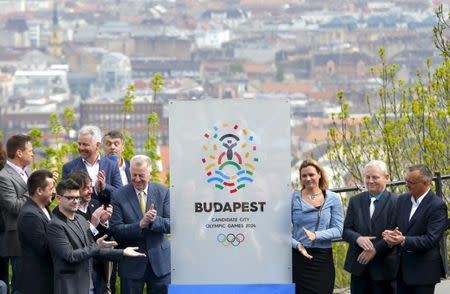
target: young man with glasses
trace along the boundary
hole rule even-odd
[[[60,181],[56,189],[59,206],[58,210],[54,211],[54,216],[48,225],[47,238],[49,244],[54,266],[54,294],[89,294],[94,293],[93,289],[92,274],[92,257],[95,257],[107,260],[120,260],[122,256],[137,257],[143,257],[145,255],[136,251],[138,247],[128,247],[122,250],[111,249],[118,244],[114,241],[106,241],[106,235],[95,242],[92,235],[89,232],[89,226],[87,221],[77,213],[81,199],[79,192],[80,186],[71,179]]]
[[[111,205],[101,205],[99,201],[92,198],[93,189],[92,188],[92,181],[88,173],[82,170],[78,170],[69,174],[69,178],[75,181],[80,187],[79,194],[81,198],[80,204],[76,213],[84,217],[89,223],[90,230],[95,240],[108,235],[110,236],[109,223],[113,210]],[[92,277],[94,285],[94,292],[97,294],[102,294],[107,293],[107,283],[110,271],[108,269],[109,261],[102,261],[94,258],[93,267],[93,275]]]

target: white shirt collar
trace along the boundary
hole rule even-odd
[[[148,186],[148,182],[146,186],[143,190],[144,194],[147,195]],[[139,195],[139,194],[141,191],[136,189],[135,187],[134,189],[136,193],[136,195],[140,196]]]
[[[17,172],[19,176],[23,179],[25,183],[27,183],[28,177],[28,176],[25,170],[20,167],[16,165],[12,162],[8,160],[7,159],[7,164]]]
[[[12,162],[8,160],[7,159],[7,164],[10,166],[16,171],[20,174],[23,175],[21,174],[26,174],[25,171],[25,169],[23,169],[20,167],[16,165]]]
[[[102,156],[98,155],[96,161],[95,160],[93,164],[90,164],[86,159],[82,158],[83,163],[88,166],[93,166],[97,164],[99,164],[99,162],[101,157]]]
[[[412,196],[411,195],[411,200],[413,204],[414,205],[418,205],[416,206],[420,205],[420,204],[426,195],[429,193],[430,189],[428,189],[425,193],[418,198],[416,202],[415,198]]]

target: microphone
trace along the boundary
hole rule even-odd
[[[109,159],[117,163],[118,163],[118,159],[117,155],[113,154],[112,153],[109,157]]]

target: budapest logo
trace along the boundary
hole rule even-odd
[[[256,156],[256,150],[255,139],[250,130],[243,128],[239,128],[239,124],[232,124],[224,123],[220,126],[213,126],[211,131],[204,134],[205,142],[202,147],[203,153],[202,161],[207,178],[207,182],[214,185],[214,187],[220,190],[228,190],[230,194],[244,188],[248,184],[253,182],[253,178],[258,160]]]
[[[228,247],[232,246],[236,247],[240,245],[245,240],[245,236],[241,233],[239,233],[235,235],[231,233],[230,233],[226,235],[222,233],[221,233],[217,235],[217,241],[223,245],[223,246]]]

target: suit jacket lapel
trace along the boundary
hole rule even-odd
[[[105,167],[106,162],[105,164],[106,157],[100,157],[99,160],[99,171],[102,170],[106,171],[104,170],[106,170]],[[106,173],[105,176],[106,178]]]
[[[369,201],[370,203],[368,196],[369,198],[369,194],[370,193],[366,192],[360,198],[360,203],[361,211],[363,218],[364,222],[366,225],[367,231],[369,232],[371,231],[370,220]]]
[[[147,208],[149,209],[152,202],[154,203],[154,206],[156,210],[157,204],[158,197],[156,197],[158,192],[154,184],[153,184],[149,182],[148,184],[147,197]]]
[[[142,219],[143,216],[138,199],[138,197],[134,188],[132,185],[129,185],[129,190],[127,194],[129,195],[128,200],[132,208],[139,219]]]
[[[73,221],[67,220],[68,227],[71,229],[78,238],[83,245],[87,245],[87,241],[85,232],[79,230],[81,229],[74,223],[75,221],[75,220]]]
[[[38,209],[39,213],[40,214],[42,219],[48,224],[50,220],[49,220],[47,216],[41,208],[40,208],[35,204]],[[52,218],[52,214],[48,208],[47,207],[45,208],[48,213],[49,213],[50,219]]]
[[[47,223],[49,222],[49,220],[48,218],[40,207],[30,198],[30,199],[26,201],[28,201],[35,207],[43,220]],[[52,218],[52,214],[49,208],[47,207],[46,206],[45,210],[49,213],[50,217],[51,218]]]
[[[401,206],[401,212],[398,217],[398,225],[401,232],[405,235],[408,229],[409,224],[409,217],[412,207],[412,203],[410,199],[410,194],[408,194],[402,199],[398,199],[405,203],[400,203],[396,204]]]
[[[125,170],[126,176],[128,180],[128,183],[131,183],[130,165],[130,162],[126,160],[124,160],[125,162]]]
[[[5,164],[4,168],[6,169],[11,176],[11,177],[14,181],[18,183],[26,190],[29,190],[27,189],[27,185],[26,183],[23,179],[14,168],[13,168],[7,164]]]
[[[422,200],[415,212],[409,221],[408,226],[408,231],[417,219],[421,217],[421,216],[428,206],[428,205],[431,200],[432,195],[431,194],[431,189]],[[411,205],[412,207],[412,202]]]
[[[379,203],[375,203],[375,209],[371,219],[372,222],[376,222],[376,218],[379,217],[382,211],[386,205],[387,201],[388,194],[387,191],[384,191],[382,196],[378,202]]]
[[[72,170],[75,170],[80,169],[86,171],[84,172],[88,172],[85,164],[84,163],[82,158],[80,157],[79,156],[77,164],[75,165],[79,168],[75,168]]]

